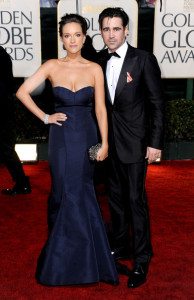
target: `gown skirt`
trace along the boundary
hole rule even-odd
[[[93,115],[94,101],[94,89],[91,85],[74,92],[64,87],[57,86],[53,88],[55,104],[55,111],[65,113],[68,119],[59,126],[54,124],[50,125],[49,144],[49,163],[52,181],[51,192],[48,201],[48,224],[50,233],[45,245],[42,250],[37,263],[36,276],[37,282],[44,285],[52,286],[82,284],[94,283],[102,281],[116,285],[118,282],[118,277],[113,256],[112,256],[98,203],[96,198],[93,181],[95,163],[89,160],[88,149],[93,145],[97,143],[97,129],[95,120]]]

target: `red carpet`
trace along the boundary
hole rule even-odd
[[[152,241],[155,255],[152,259],[147,283],[134,290],[127,289],[127,277],[120,275],[120,285],[116,287],[102,283],[93,286],[65,287],[46,287],[37,284],[34,278],[37,258],[44,243],[47,235],[47,221],[46,217],[47,207],[47,199],[50,188],[50,182],[49,171],[47,162],[41,162],[37,165],[24,166],[26,174],[30,176],[32,188],[32,194],[12,197],[1,195],[0,208],[0,300],[41,300],[45,299],[54,300],[110,300],[123,299],[138,300],[142,299],[151,300],[165,299],[170,300],[194,299],[194,269],[193,264],[194,250],[194,236],[193,232],[194,218],[194,161],[173,161],[171,162],[162,162],[162,166],[154,165],[148,167],[147,188],[151,221]],[[104,219],[108,222],[109,216],[106,196],[100,195],[104,187],[100,184],[97,189]],[[0,189],[13,185],[7,170],[1,164],[0,169]]]

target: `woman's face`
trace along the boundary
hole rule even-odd
[[[71,53],[76,53],[81,50],[82,47],[86,37],[83,33],[82,30],[81,25],[77,23],[73,22],[72,22],[64,25],[62,29],[62,34],[61,39],[64,45],[64,48]]]

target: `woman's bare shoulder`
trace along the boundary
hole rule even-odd
[[[49,74],[53,74],[53,71],[55,74],[60,67],[60,63],[58,59],[51,59],[47,61],[42,64],[41,68],[45,73]]]
[[[100,73],[102,72],[102,69],[100,65],[94,62],[91,62],[90,60],[90,67],[92,71]]]
[[[59,60],[57,59],[51,59],[43,63],[43,66],[48,67],[53,67],[58,65],[59,64]]]

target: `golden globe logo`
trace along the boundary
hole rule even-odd
[[[11,8],[11,0],[0,0],[0,9]]]
[[[103,5],[99,6],[100,5],[96,6],[90,5],[87,5],[83,6],[82,10],[82,14],[88,14],[86,13],[95,14],[102,12],[105,8],[111,7],[115,7],[113,5],[111,6],[107,5]]]
[[[194,12],[194,0],[184,0],[184,12]]]

